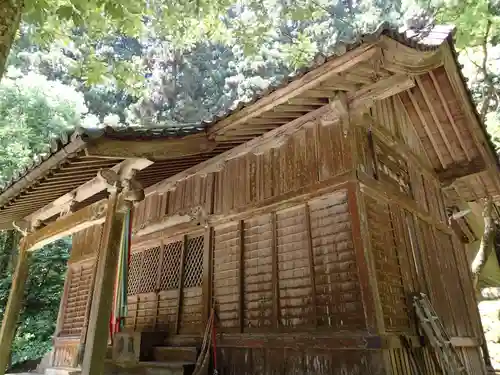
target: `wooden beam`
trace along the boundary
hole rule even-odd
[[[203,282],[202,286],[203,310],[202,323],[205,328],[208,322],[212,305],[212,296],[213,292],[212,287],[212,266],[213,260],[212,243],[214,236],[214,232],[213,227],[208,227],[205,232],[204,241],[203,269]]]
[[[316,273],[315,270],[314,253],[311,222],[310,213],[310,207],[307,202],[304,206],[304,212],[306,232],[306,236],[308,252],[309,274],[310,281],[311,287],[311,291],[312,317],[311,322],[314,328],[318,325],[318,321],[317,304],[318,304],[317,297],[315,277]]]
[[[157,184],[150,187],[146,190],[146,194],[155,191],[162,191],[167,190],[177,181],[200,172],[204,172],[208,173],[212,169],[219,169],[219,164],[228,159],[237,157],[249,152],[253,152],[268,142],[274,142],[278,137],[286,135],[293,132],[302,126],[321,117],[332,110],[330,103],[288,123],[270,131],[239,146],[235,147],[204,162],[198,164]],[[349,105],[349,109],[354,113],[358,106],[364,107],[382,98],[386,98],[388,94],[396,95],[399,90],[407,90],[409,86],[414,85],[413,81],[407,77],[405,81],[401,76],[395,76],[387,79],[390,81],[383,80],[353,93],[347,93],[347,97]]]
[[[102,223],[105,218],[107,206],[107,201],[100,201],[86,207],[74,213],[68,215],[32,233],[25,237],[27,251],[34,251],[50,243],[84,229],[88,227]]]
[[[103,375],[104,369],[104,361],[106,356],[109,332],[109,323],[111,312],[118,260],[118,256],[120,249],[123,225],[124,225],[125,213],[118,209],[118,192],[111,190],[107,205],[108,207],[100,247],[97,268],[95,286],[88,326],[82,368],[82,375]]]
[[[430,99],[420,77],[415,77],[416,81],[419,88],[433,120],[438,130],[438,131],[442,138],[446,148],[452,157],[452,159],[456,160],[459,158],[453,150],[446,135],[446,134],[442,128],[440,121],[434,109],[434,105]]]
[[[478,155],[475,159],[468,162],[464,162],[459,164],[455,164],[444,170],[437,172],[440,183],[445,187],[452,185],[456,180],[473,176],[486,171],[486,164],[483,158]]]
[[[415,83],[413,79],[405,75],[394,75],[388,78],[379,80],[378,82],[365,86],[353,94],[349,94],[350,108],[358,107],[359,108],[370,106],[377,101],[379,101],[393,96],[414,87]]]
[[[272,210],[283,209],[302,204],[304,201],[344,188],[348,182],[355,181],[351,170],[344,173],[333,177],[320,182],[307,186],[296,191],[291,191],[283,195],[269,198],[257,203],[249,209],[248,207],[243,207],[224,214],[214,214],[208,216],[208,225],[215,226],[226,224],[235,220],[245,219],[268,213]],[[147,235],[138,232],[133,238],[134,247],[151,241],[152,244],[163,238],[190,232],[195,229],[199,229],[196,220],[190,223],[173,226],[164,225],[154,231],[148,231]],[[146,231],[149,227],[144,229]]]
[[[106,189],[107,185],[106,181],[97,175],[91,180],[78,187],[47,205],[27,216],[26,219],[32,222],[42,221],[55,215],[67,209],[69,205],[72,201],[77,202],[81,202]],[[120,178],[128,178],[132,170],[142,170],[154,163],[147,159],[128,159],[110,168],[110,169],[120,175]]]
[[[495,150],[489,146],[487,138],[487,133],[484,127],[481,123],[476,109],[467,92],[466,86],[462,78],[455,59],[452,52],[450,45],[446,44],[442,49],[444,67],[449,79],[451,86],[455,92],[456,96],[463,105],[463,109],[464,113],[469,120],[465,123],[469,124],[468,129],[471,133],[474,142],[479,151],[487,163],[489,172],[497,190],[500,192],[500,183],[498,159]]]
[[[472,159],[470,151],[466,145],[463,138],[451,113],[451,111],[445,98],[434,74],[431,70],[429,73],[429,75],[432,81],[434,87],[439,97],[441,103],[445,111],[447,117],[457,137],[461,147],[466,155],[467,159],[470,160]]]
[[[289,119],[275,119],[257,118],[253,118],[255,119],[250,119],[246,122],[244,126],[265,125],[270,125],[272,124],[281,125],[285,124],[290,121],[294,119],[293,118]],[[323,103],[323,105],[325,104],[327,103]]]
[[[304,109],[297,109],[296,111],[292,111],[282,112],[273,110],[263,113],[260,118],[271,119],[281,119],[285,118],[290,119],[295,119],[302,116],[311,111],[311,109],[307,110],[303,108]],[[218,133],[221,135],[226,134],[226,132],[230,129],[232,129],[236,127],[231,127],[226,129],[225,129],[224,133]]]
[[[229,138],[232,136],[244,136],[248,135],[259,136],[266,132],[276,128],[278,126],[276,125],[270,125],[265,127],[261,126],[257,128],[252,127],[240,129],[232,129],[228,131],[225,135],[225,136]]]
[[[425,118],[419,106],[417,101],[411,91],[407,91],[408,95],[417,114],[432,145],[434,149],[443,168],[446,168],[447,165],[444,160],[443,156],[440,151],[435,139],[432,134]]]
[[[273,112],[308,112],[316,109],[325,104],[313,105],[298,105],[292,104],[294,105],[288,104],[283,104],[278,106],[273,109]],[[264,116],[266,115],[265,113]]]
[[[271,214],[272,238],[272,243],[271,247],[272,255],[272,273],[271,277],[272,287],[272,323],[277,331],[281,325],[280,318],[279,303],[280,299],[279,292],[279,279],[278,274],[279,270],[278,259],[278,241],[277,237],[278,233],[277,222],[277,216],[274,210]]]
[[[21,309],[24,295],[25,285],[27,279],[29,267],[29,261],[30,253],[27,251],[24,239],[20,243],[17,259],[17,263],[8,300],[3,316],[2,325],[0,331],[0,375],[4,375],[9,362],[12,343],[16,330],[19,313]]]
[[[354,83],[350,82],[339,75],[335,76],[335,77],[324,82],[318,87],[320,88],[329,91],[355,91],[359,88],[359,84]]]
[[[180,257],[179,276],[179,280],[177,302],[177,306],[175,323],[174,334],[178,334],[180,329],[181,317],[182,313],[183,295],[183,283],[185,268],[185,264],[187,252],[188,242],[188,236],[184,234],[183,239],[183,244]]]
[[[239,235],[239,259],[238,263],[239,267],[238,282],[238,311],[239,327],[240,333],[244,333],[244,322],[245,292],[245,286],[244,273],[245,269],[244,258],[244,220],[240,220],[238,229]]]
[[[129,158],[144,158],[154,160],[167,160],[211,151],[218,145],[213,140],[209,140],[205,132],[198,134],[190,135],[180,138],[161,138],[148,140],[147,142],[139,142],[135,140],[125,140],[102,138],[97,139],[95,142],[91,142],[87,145],[86,150],[87,154],[93,156],[99,156]]]
[[[324,105],[328,103],[328,101],[323,99],[307,97],[301,97],[289,99],[286,104],[297,105],[307,105],[320,106]],[[260,119],[252,119],[248,121],[251,122]]]
[[[350,51],[339,57],[329,61],[286,86],[259,100],[254,104],[243,109],[223,120],[213,125],[209,130],[209,134],[219,134],[229,127],[234,127],[244,123],[249,119],[260,115],[287,101],[292,98],[298,96],[302,93],[317,86],[321,83],[342,72],[350,69],[358,63],[368,60],[377,54],[378,48],[373,44],[365,44],[354,50]]]
[[[159,221],[155,223],[152,223],[144,228],[139,230],[135,233],[135,237],[139,237],[144,236],[157,231],[161,230],[165,228],[176,226],[184,224],[191,224],[195,225],[198,223],[195,217],[191,214],[176,214],[168,216],[163,218]]]
[[[382,36],[380,39],[383,52],[382,63],[382,67],[387,70],[399,74],[409,74],[413,75],[424,74],[432,70],[437,68],[443,64],[442,48],[436,50],[424,51],[418,50],[414,48],[406,46],[399,42],[387,36]]]
[[[376,276],[376,266],[373,256],[369,225],[367,215],[368,213],[363,195],[361,193],[358,183],[351,183],[347,191],[349,212],[352,218],[352,229],[353,243],[356,256],[356,261],[359,271],[359,279],[361,295],[365,312],[365,317],[368,331],[372,333],[385,332],[385,327],[384,319],[380,297],[378,283]]]
[[[364,76],[365,75],[354,73],[356,72],[352,70],[344,74],[342,74],[342,78],[346,80],[352,84],[368,85],[374,82],[373,81],[373,80],[368,77]]]

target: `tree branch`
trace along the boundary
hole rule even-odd
[[[478,291],[479,276],[480,276],[491,253],[493,248],[493,241],[495,229],[495,225],[492,216],[493,204],[492,197],[485,198],[483,209],[484,231],[481,240],[478,251],[472,263],[471,268],[474,289]]]
[[[481,65],[480,70],[483,75],[484,80],[486,84],[486,88],[483,99],[481,105],[480,119],[484,124],[489,107],[489,103],[491,98],[494,94],[494,86],[487,67],[488,59],[488,42],[492,24],[491,20],[487,19],[485,34],[481,47],[483,54],[482,64]]]

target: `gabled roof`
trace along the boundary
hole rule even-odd
[[[155,162],[139,172],[137,178],[146,187],[150,186],[283,125],[323,108],[337,91],[367,90],[382,77],[395,77],[395,73],[381,68],[375,73],[368,60],[375,52],[373,45],[383,37],[396,41],[406,48],[418,51],[423,58],[431,57],[444,43],[449,42],[453,59],[457,59],[451,41],[453,27],[439,26],[417,33],[410,30],[400,31],[392,29],[386,24],[382,24],[373,32],[346,43],[339,43],[333,56],[317,56],[310,66],[285,79],[280,85],[271,87],[255,96],[251,101],[238,103],[227,112],[195,127],[150,129],[130,128],[78,129],[53,141],[49,152],[13,178],[0,193],[0,229],[11,225],[12,221],[22,219],[95,177],[100,169],[114,167],[127,158],[146,158]],[[103,192],[79,203],[85,205],[103,197]],[[431,165],[437,170],[448,165],[430,159]],[[362,69],[353,74],[345,67],[350,64]],[[435,127],[443,125],[436,122]],[[460,162],[460,158],[451,162]],[[486,131],[481,127],[484,136]],[[471,103],[470,95],[467,100]]]

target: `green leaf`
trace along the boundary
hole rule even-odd
[[[60,18],[68,20],[74,17],[74,10],[72,6],[64,5],[57,9],[57,14]]]

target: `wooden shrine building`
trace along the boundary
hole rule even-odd
[[[55,142],[49,154],[17,177],[0,194],[0,226],[5,229],[15,227],[25,230],[11,292],[0,332],[0,375],[6,366],[27,276],[30,254],[51,241],[72,234],[73,244],[55,336],[51,370],[81,370],[82,374],[144,373],[140,363],[127,362],[118,373],[107,353],[111,316],[118,289],[117,273],[124,266],[122,293],[128,311],[116,330],[137,334],[129,337],[160,337],[147,363],[158,370],[167,357],[191,356],[200,348],[212,306],[217,312],[215,320],[218,371],[224,375],[259,374],[412,375],[415,360],[424,375],[440,374],[430,346],[419,339],[415,318],[407,297],[417,291],[428,295],[470,374],[486,374],[481,346],[484,341],[465,248],[478,240],[470,223],[483,220],[472,212],[455,220],[449,217],[488,197],[500,201],[500,182],[496,155],[475,110],[457,62],[450,27],[437,26],[424,35],[397,32],[386,27],[348,45],[339,45],[334,57],[317,59],[315,65],[219,118],[195,128],[80,130]],[[124,241],[131,245],[126,262],[120,254]]]

